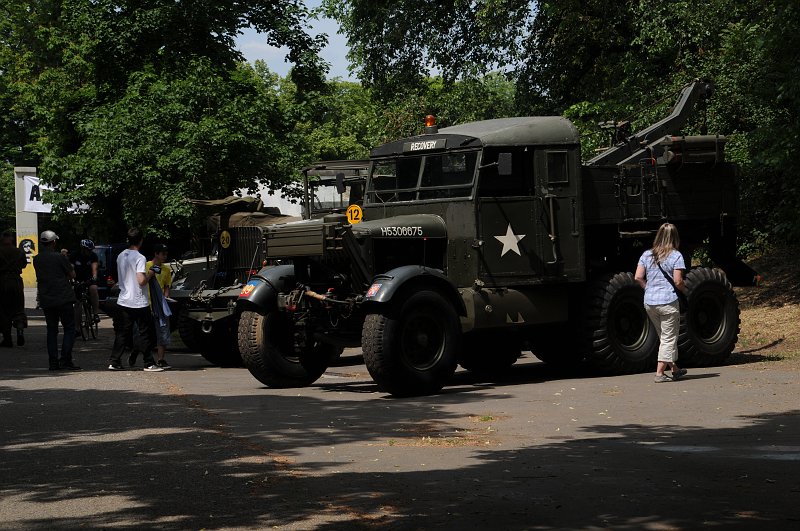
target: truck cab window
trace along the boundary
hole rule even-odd
[[[477,151],[457,153],[431,154],[423,157],[404,157],[376,162],[372,171],[368,192],[369,203],[384,203],[388,202],[461,197],[470,197],[477,159]]]
[[[422,178],[419,199],[427,199],[461,197],[468,197],[471,191],[477,157],[477,152],[469,152],[465,153],[455,153],[431,156],[426,156]]]
[[[479,180],[478,195],[482,197],[515,197],[531,195],[532,169],[531,152],[526,148],[522,148],[510,150],[506,148],[503,153],[510,153],[511,157],[512,169],[511,175],[500,175],[498,168],[498,158],[499,152],[494,150],[485,150],[482,160]]]
[[[565,185],[569,183],[569,177],[566,151],[548,151],[546,160],[547,162],[547,177],[549,185]]]

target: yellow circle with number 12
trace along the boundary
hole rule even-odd
[[[361,222],[363,218],[363,213],[361,207],[358,205],[354,204],[349,206],[346,212],[347,218],[350,224],[356,224]]]
[[[222,248],[226,249],[230,246],[231,242],[231,236],[229,232],[225,230],[224,230],[220,233],[219,240],[220,244]]]

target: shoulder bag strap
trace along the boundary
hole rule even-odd
[[[669,276],[667,272],[663,269],[660,263],[656,261],[656,264],[663,275],[672,287],[675,292],[679,297],[683,295],[683,294],[679,292],[675,284],[674,279]]]

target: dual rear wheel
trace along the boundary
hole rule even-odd
[[[618,273],[592,285],[588,299],[586,321],[586,355],[590,363],[605,372],[620,374],[646,371],[655,367],[659,343],[658,335],[643,308],[643,291],[630,273]],[[682,365],[693,366],[717,365],[724,362],[735,348],[739,331],[739,311],[738,302],[730,284],[721,270],[708,268],[696,268],[689,271],[686,276],[688,306],[682,312],[678,343],[679,361]]]

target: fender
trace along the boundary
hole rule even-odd
[[[244,285],[236,302],[236,313],[240,314],[243,310],[255,311],[263,314],[277,308],[277,294],[289,290],[294,284],[294,265],[281,265],[263,268]]]
[[[370,287],[365,296],[364,300],[367,307],[377,304],[385,304],[391,302],[397,293],[408,287],[434,287],[441,291],[454,306],[459,315],[466,316],[466,308],[458,290],[444,274],[441,270],[417,265],[405,265],[375,276]]]

